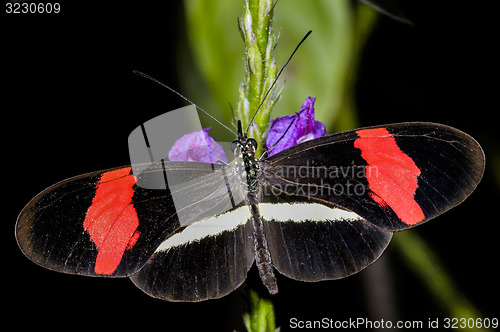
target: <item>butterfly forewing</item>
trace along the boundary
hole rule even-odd
[[[90,234],[84,230],[84,223],[88,209],[91,205],[96,194],[96,189],[102,176],[107,173],[123,170],[128,173],[124,167],[100,172],[90,173],[63,181],[48,188],[36,196],[23,210],[18,218],[16,226],[16,235],[18,243],[24,254],[38,264],[57,271],[87,275],[95,275],[94,266],[98,251],[96,246],[90,238]],[[121,182],[121,176],[117,181]]]
[[[37,195],[21,212],[16,225],[16,235],[19,246],[28,257],[39,265],[61,272],[88,275],[98,275],[124,277],[136,273],[146,262],[161,243],[181,227],[170,188],[162,190],[144,188],[138,184],[160,178],[167,168],[170,174],[178,173],[178,179],[202,179],[193,187],[177,187],[174,193],[178,197],[183,195],[190,198],[190,206],[181,207],[180,210],[190,210],[190,214],[182,214],[185,225],[222,210],[230,209],[226,183],[218,179],[203,176],[221,167],[214,164],[209,172],[203,163],[171,162],[166,165],[148,165],[148,169],[137,177],[131,174],[131,167],[124,167],[87,174],[60,182]],[[206,196],[208,187],[210,194]],[[186,220],[188,215],[192,220]]]
[[[458,130],[444,125],[425,123],[402,123],[378,127],[366,128],[327,136],[297,145],[267,159],[263,164],[264,183],[266,192],[280,192],[331,203],[359,214],[364,219],[378,227],[392,231],[402,230],[419,224],[437,216],[462,202],[475,188],[481,179],[484,169],[484,155],[479,145],[473,138]]]

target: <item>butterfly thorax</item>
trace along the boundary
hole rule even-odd
[[[255,153],[257,146],[257,141],[252,138],[248,138],[246,133],[243,133],[241,122],[238,120],[238,135],[237,140],[233,141],[231,147],[236,160],[237,171],[240,176],[242,182],[247,189],[249,196],[255,197],[255,195],[257,188],[259,172],[260,172],[259,161],[255,157]],[[256,202],[250,202],[254,204]]]
[[[237,170],[241,178],[242,183],[246,186],[249,193],[255,193],[257,186],[258,180],[258,175],[260,171],[258,160],[255,156],[255,147],[256,145],[255,140],[244,137],[239,137],[239,139],[233,142],[235,159],[236,159]]]

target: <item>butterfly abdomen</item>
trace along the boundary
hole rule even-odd
[[[256,204],[251,205],[252,219],[254,234],[255,259],[261,280],[269,291],[270,294],[274,294],[278,293],[277,281],[273,271],[272,263],[267,241],[265,234],[264,227],[260,214],[260,212]],[[248,194],[253,196],[253,193]]]

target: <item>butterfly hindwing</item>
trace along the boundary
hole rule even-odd
[[[389,243],[392,237],[392,232],[386,231],[373,225],[355,213],[319,201],[302,199],[298,196],[295,200],[280,201],[278,205],[275,196],[272,203],[263,203],[258,205],[264,222],[265,230],[273,265],[281,274],[293,279],[310,282],[315,281],[338,279],[358,272],[376,260],[382,253]]]
[[[181,229],[166,240],[160,245],[145,266],[135,275],[130,278],[138,287],[151,296],[171,301],[200,301],[208,299],[219,298],[231,292],[243,283],[254,260],[254,245],[252,224],[247,222],[250,217],[249,207],[244,204],[234,209],[215,216],[205,218]]]

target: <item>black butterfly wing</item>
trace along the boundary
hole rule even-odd
[[[240,286],[245,281],[248,272],[254,261],[254,249],[252,224],[247,222],[250,216],[248,206],[242,205],[233,210],[203,219],[181,230],[163,242],[156,250],[144,267],[130,279],[141,289],[150,296],[170,301],[188,301],[193,302],[222,297],[230,293]]]
[[[199,181],[193,181],[189,187],[184,181],[178,191],[174,192],[174,196],[185,198],[187,211],[197,210],[201,213],[192,219],[196,221],[180,227],[160,244],[143,268],[130,279],[149,296],[171,301],[199,301],[223,297],[233,291],[243,283],[254,260],[254,241],[252,224],[248,222],[251,215],[246,200],[246,192],[234,167],[229,165],[220,169],[224,172],[224,182],[217,191],[225,194],[223,198],[218,200],[219,207],[213,205],[214,200],[205,200],[207,204],[202,204],[203,198],[215,194],[209,190],[205,192],[199,185]],[[178,214],[183,212],[178,210]]]
[[[392,231],[407,229],[432,219],[459,204],[472,193],[482,178],[485,163],[484,154],[479,144],[470,136],[454,128],[439,124],[425,123],[400,123],[351,131],[330,135],[297,145],[267,159],[263,165],[265,182],[268,191],[275,191],[331,203],[354,212],[380,228]]]
[[[111,185],[115,182],[114,193],[119,198],[122,191],[123,203],[119,205],[122,210],[131,200],[131,192],[133,185],[133,177],[130,173],[130,168],[117,168],[82,175],[62,181],[48,188],[40,193],[27,204],[19,215],[16,225],[16,237],[19,246],[26,256],[39,265],[56,271],[86,275],[95,275],[94,266],[98,253],[98,249],[84,225],[89,208],[93,205],[93,201],[100,183],[106,188],[106,182]],[[130,229],[134,228],[134,221],[129,217]],[[137,269],[126,264],[125,271]],[[117,216],[109,217],[111,224]],[[112,200],[105,205],[112,205]],[[104,181],[100,181],[104,176]]]
[[[392,232],[384,230],[375,226],[351,211],[344,210],[337,206],[315,200],[305,200],[301,197],[293,197],[285,196],[287,199],[279,199],[274,196],[267,198],[274,203],[268,204],[260,204],[260,209],[263,216],[266,236],[273,266],[282,274],[293,279],[309,282],[342,278],[360,271],[373,262],[382,254],[392,238]],[[278,208],[288,212],[288,216],[277,210],[273,211],[268,210]]]
[[[230,209],[232,202],[228,197],[227,183],[223,178],[212,176],[216,172],[221,172],[221,166],[199,163],[172,162],[151,166],[137,177],[131,174],[131,167],[125,167],[90,173],[63,181],[48,188],[36,196],[23,210],[19,216],[16,225],[16,236],[18,244],[25,255],[36,263],[47,268],[61,272],[85,275],[94,275],[124,277],[134,274],[144,266],[160,244],[182,227],[213,213]],[[166,169],[173,179],[179,179],[179,183],[163,190],[141,188],[141,182],[151,182],[150,178],[162,179]],[[183,197],[189,197],[191,202],[197,202],[188,206],[178,206]],[[190,183],[183,186],[182,181]],[[183,219],[179,218],[181,212]]]
[[[484,155],[478,143],[465,133],[447,126],[425,123],[404,123],[363,129],[327,136],[303,143],[274,155],[263,162],[262,196],[264,201],[277,201],[282,209],[293,209],[304,217],[273,217],[263,212],[268,242],[273,264],[279,272],[291,278],[304,281],[315,281],[341,278],[357,272],[374,262],[388,245],[394,231],[413,227],[435,217],[462,202],[475,188],[481,179],[484,169]]]

